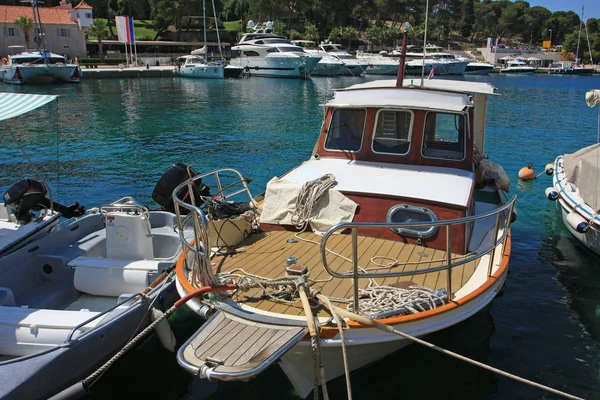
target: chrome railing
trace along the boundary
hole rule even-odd
[[[211,247],[208,234],[209,226],[209,222],[204,211],[199,206],[208,199],[204,197],[201,199],[196,199],[193,190],[195,183],[206,178],[214,178],[217,191],[210,198],[220,198],[224,199],[231,198],[240,194],[247,194],[249,202],[256,205],[251,193],[247,185],[248,179],[244,178],[237,170],[229,168],[223,168],[203,174],[195,176],[178,185],[174,190],[172,195],[178,222],[180,238],[184,247],[193,252],[198,266],[201,265],[208,268],[210,265],[210,251]],[[193,225],[193,236],[185,236],[184,232],[190,223]],[[186,193],[187,200],[179,197],[180,193]],[[229,176],[223,176],[227,174],[233,175],[233,179]],[[187,187],[187,192],[182,190]]]
[[[433,222],[397,223],[383,222],[379,223],[357,222],[347,222],[338,224],[327,231],[321,240],[320,244],[322,264],[327,272],[334,277],[353,280],[353,303],[354,310],[359,310],[359,290],[358,279],[363,278],[383,278],[420,275],[444,270],[448,270],[446,286],[448,299],[452,299],[452,287],[451,270],[457,267],[479,259],[491,253],[488,268],[488,278],[492,273],[496,249],[506,241],[514,207],[516,196],[513,196],[510,201],[491,211],[472,216],[449,220],[441,220]],[[407,271],[369,272],[360,270],[358,263],[360,256],[358,252],[358,229],[425,228],[430,227],[446,227],[446,265]],[[475,253],[454,261],[452,255],[452,226],[464,224],[491,217],[495,218],[491,245],[479,250]],[[327,256],[331,253],[327,246],[328,241],[334,233],[342,230],[350,230],[352,238],[352,270],[348,272],[338,272],[332,269],[327,260]],[[497,237],[501,227],[505,227],[501,235]],[[429,264],[433,261],[424,261],[423,264]]]

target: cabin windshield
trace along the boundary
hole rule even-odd
[[[304,53],[304,49],[298,46],[277,46],[277,48],[279,51],[280,52],[299,52]]]
[[[40,56],[38,57],[16,57],[12,59],[13,64],[45,64],[44,58]],[[65,64],[65,59],[61,57],[48,57],[47,60],[49,64]]]
[[[337,108],[333,111],[325,143],[325,150],[353,152],[358,152],[361,148],[365,128],[366,116],[366,109],[347,109]]]
[[[410,147],[410,141],[412,133],[413,114],[409,111],[387,110],[380,110],[377,114],[375,129],[372,145],[373,152],[378,153],[401,155],[408,154]]]
[[[466,129],[465,116],[462,114],[458,114],[435,112],[427,112],[425,120],[422,148],[423,157],[456,160],[462,160],[465,158],[466,146]]]

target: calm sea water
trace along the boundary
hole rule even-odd
[[[308,81],[260,78],[219,81],[186,80],[179,78],[92,80],[77,85],[14,87],[5,85],[1,90],[60,95],[58,102],[11,124],[11,130],[53,189],[55,197],[64,204],[78,201],[90,208],[129,195],[152,206],[151,193],[162,172],[175,162],[185,162],[201,172],[228,165],[255,179],[250,187],[259,194],[268,180],[309,157],[318,134],[323,113],[319,106],[329,98],[333,89],[376,78],[314,78]],[[428,337],[436,344],[532,380],[581,396],[600,399],[600,261],[570,236],[558,218],[553,204],[545,200],[544,191],[551,181],[544,175],[532,182],[517,182],[517,170],[531,162],[538,173],[558,155],[595,143],[597,135],[597,111],[584,105],[584,92],[600,86],[599,77],[535,76],[491,76],[472,79],[491,82],[503,94],[489,100],[486,154],[503,165],[512,180],[511,194],[517,195],[518,220],[513,224],[513,247],[509,276],[504,290],[490,307],[464,323]],[[352,375],[354,398],[457,399],[512,399],[555,398],[539,391],[414,344]],[[93,387],[89,398],[204,399],[295,399],[294,391],[279,368],[274,366],[250,383],[201,384],[177,367],[174,355],[161,348],[154,336],[123,358]],[[36,175],[10,136],[0,148],[0,191],[17,180]],[[183,309],[170,320],[180,344],[202,324],[195,314]],[[343,378],[329,384],[331,398],[346,398]]]

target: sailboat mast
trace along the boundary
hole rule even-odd
[[[34,28],[34,40],[36,43],[37,49],[40,54],[43,58],[45,64],[48,64],[47,53],[46,55],[47,50],[46,49],[43,31],[41,25],[41,20],[39,12],[38,4],[38,0],[31,0],[33,16]]]
[[[579,65],[580,63],[579,52],[580,41],[581,33],[581,29],[583,21],[584,10],[584,6],[582,6],[581,20],[580,21],[579,32],[577,45],[576,56],[576,62],[575,60],[576,65]]]
[[[208,50],[206,46],[207,46],[206,38],[207,34],[206,27],[206,2],[207,1],[203,0],[203,37],[205,52],[206,55],[208,55]]]

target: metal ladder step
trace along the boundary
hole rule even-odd
[[[185,369],[199,377],[220,380],[245,380],[258,374],[279,358],[306,335],[306,327],[276,325],[246,320],[222,311],[218,311],[191,336],[182,346],[179,350],[177,356],[178,363]]]

